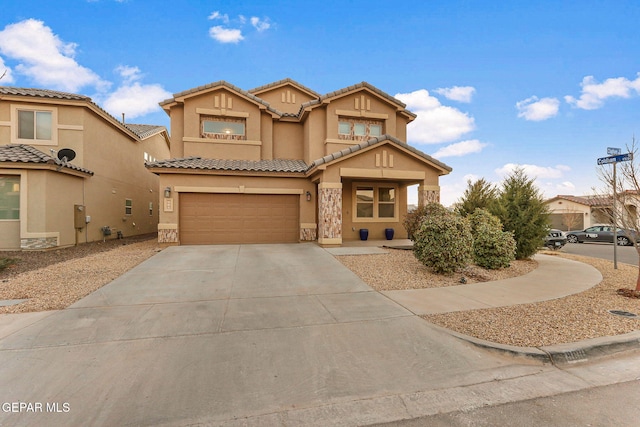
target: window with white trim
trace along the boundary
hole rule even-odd
[[[125,215],[132,215],[132,199],[125,199]]]
[[[398,216],[397,206],[398,186],[387,184],[365,184],[359,183],[354,185],[353,190],[354,205],[353,213],[354,221],[368,221],[366,220],[376,221],[397,220]]]

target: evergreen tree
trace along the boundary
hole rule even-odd
[[[496,204],[491,208],[491,212],[498,217],[504,226],[504,230],[513,232],[516,243],[516,259],[526,259],[534,255],[542,244],[550,226],[548,207],[544,204],[544,199],[535,185],[534,180],[527,177],[523,169],[518,167],[505,179]]]
[[[470,180],[466,181],[468,186],[459,202],[457,204],[455,211],[465,217],[471,214],[477,209],[484,209],[491,210],[492,207],[496,202],[498,195],[497,189],[491,184],[483,178],[481,178],[474,182]]]

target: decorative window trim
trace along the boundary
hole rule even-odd
[[[38,145],[43,145],[54,146],[58,145],[58,109],[55,107],[45,107],[40,105],[26,104],[13,104],[11,107],[11,124],[12,128],[11,133],[11,142],[15,144]],[[47,112],[51,114],[51,139],[19,138],[19,113],[20,111]]]
[[[384,122],[381,120],[358,119],[343,117],[338,118],[338,140],[357,141],[365,141],[371,138],[383,135]],[[379,129],[378,133],[372,135],[371,128],[373,127],[378,127]],[[348,133],[347,130],[347,125],[348,127]]]
[[[399,222],[399,187],[397,184],[389,183],[357,182],[353,182],[352,187],[352,222]],[[373,189],[373,217],[358,217],[357,204],[358,204],[357,195],[358,188],[362,188],[364,187]],[[382,204],[390,204],[390,203],[379,200],[380,188],[394,189],[395,199],[393,203],[394,207],[394,213],[393,217],[379,217],[379,206]]]
[[[213,139],[218,140],[229,140],[236,141],[234,140],[242,141],[246,140],[246,119],[244,118],[224,117],[220,116],[202,115],[200,117],[200,137],[209,140]],[[207,122],[226,123],[238,125],[238,124],[242,125],[242,134],[238,133],[208,132],[205,131],[205,123]]]
[[[129,216],[132,215],[132,199],[125,199],[125,215]]]

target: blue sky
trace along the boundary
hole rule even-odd
[[[624,148],[640,130],[640,1],[405,1],[297,1],[31,0],[26,7],[22,0],[4,0],[0,9],[0,73],[7,70],[1,84],[24,87],[37,87],[86,94],[118,118],[125,111],[129,122],[169,125],[167,116],[156,104],[171,94],[223,79],[246,90],[288,77],[323,94],[365,81],[402,100],[418,117],[408,128],[408,143],[452,166],[454,172],[441,179],[443,205],[449,205],[459,199],[469,180],[483,177],[498,184],[515,165],[523,166],[547,198],[560,194],[583,195],[602,185],[597,178],[596,158],[606,156],[607,146]]]

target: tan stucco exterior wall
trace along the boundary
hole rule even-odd
[[[282,122],[276,122],[273,127],[277,140],[277,144],[274,144],[273,157],[275,159],[302,159],[304,156],[304,143],[303,128],[298,123]]]
[[[0,249],[20,249],[43,249],[99,240],[104,238],[100,227],[108,225],[115,230],[111,238],[116,238],[116,230],[121,230],[125,236],[156,232],[159,215],[158,177],[145,169],[144,162],[145,153],[157,159],[169,158],[169,149],[165,135],[160,133],[140,141],[113,119],[109,119],[87,107],[83,102],[64,103],[38,102],[38,98],[29,98],[27,102],[12,101],[0,102],[0,136],[2,143],[26,143],[15,140],[17,121],[15,112],[19,108],[45,109],[53,111],[55,137],[47,143],[28,144],[48,155],[53,155],[63,147],[75,150],[76,156],[70,163],[94,172],[94,176],[77,176],[70,174],[66,168],[59,170],[42,165],[30,165],[24,169],[9,169],[8,173],[21,175],[21,205],[18,241],[15,224],[0,224],[0,231],[5,230],[7,234],[2,233]],[[79,230],[74,228],[74,205],[86,206],[85,215],[91,216],[91,221]],[[132,215],[125,215],[125,202],[127,198],[133,201]]]

